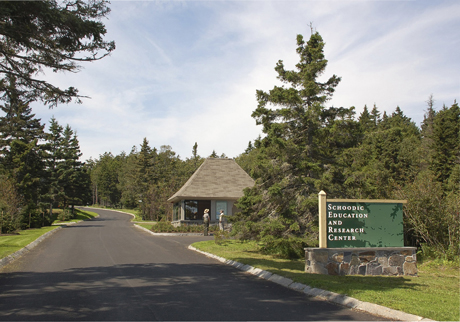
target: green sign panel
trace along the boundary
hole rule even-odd
[[[367,247],[404,247],[403,222],[403,203],[387,203],[351,202],[333,201],[327,200],[326,205],[327,230],[326,232],[328,248]]]

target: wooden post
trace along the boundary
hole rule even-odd
[[[323,191],[322,191],[318,194],[319,204],[319,248],[327,248],[327,215],[326,204],[326,200],[327,194]]]

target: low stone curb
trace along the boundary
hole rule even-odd
[[[302,292],[307,295],[331,302],[337,304],[353,309],[363,311],[375,315],[390,319],[402,321],[434,321],[419,316],[392,309],[379,305],[363,301],[344,295],[316,288],[313,288],[307,285],[295,282],[288,278],[282,276],[231,260],[226,259],[197,249],[190,245],[188,249],[198,252],[208,257],[213,258],[221,262],[239,269],[248,273],[267,280],[289,288],[296,291]]]
[[[1,268],[15,260],[31,250],[35,247],[41,242],[56,232],[60,230],[64,226],[60,226],[44,234],[23,248],[17,251],[16,252],[5,257],[0,260],[0,268]]]

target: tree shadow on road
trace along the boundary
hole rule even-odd
[[[193,321],[216,320],[224,321],[251,320],[267,321],[282,320],[348,320],[357,319],[368,320],[376,318],[369,315],[359,313],[325,302],[311,299],[302,294],[244,273],[228,266],[217,264],[157,264],[118,265],[103,267],[88,267],[71,269],[59,272],[50,272],[38,273],[32,272],[6,273],[0,274],[0,320],[40,320],[83,321],[122,320],[126,321],[143,320],[172,320]]]

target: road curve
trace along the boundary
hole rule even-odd
[[[6,266],[0,272],[0,320],[17,321],[205,321],[217,321],[346,320],[381,320],[380,318],[323,301],[310,298],[303,294],[245,273],[198,253],[188,250],[187,246],[196,241],[212,238],[200,236],[177,236],[173,237],[155,236],[135,228],[129,215],[111,211],[90,209],[99,214],[98,218],[61,229],[21,258]]]

